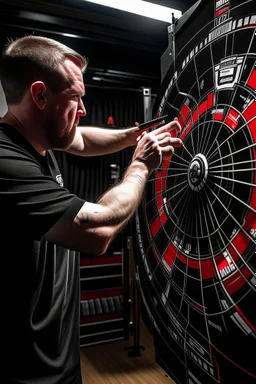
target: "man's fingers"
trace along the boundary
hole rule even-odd
[[[169,123],[170,126],[170,130],[176,130],[177,133],[180,133],[182,129],[180,124],[177,118],[175,118],[174,121],[173,121]]]
[[[169,157],[173,155],[175,150],[174,151],[174,147],[170,145],[163,147],[161,147],[162,155],[164,157]]]
[[[147,133],[145,130],[144,132],[141,132],[143,133],[139,136],[138,136],[136,140],[137,140],[138,143]]]
[[[157,139],[159,143],[163,140],[169,140],[171,144],[173,143],[177,146],[182,146],[183,143],[181,139],[180,138],[176,138],[171,136],[170,132],[164,132],[153,136]]]
[[[159,141],[160,141],[166,138],[171,139],[171,135],[170,132],[166,132],[166,131],[164,132],[159,132],[158,134],[152,135]]]
[[[161,140],[158,140],[158,143],[160,147],[162,147],[170,145],[174,147],[175,148],[181,147],[183,144],[182,140],[178,138],[175,138],[165,137]]]
[[[157,135],[166,132],[176,131],[176,135],[177,134],[181,132],[181,126],[177,119],[168,123],[161,127],[151,132],[153,135]]]

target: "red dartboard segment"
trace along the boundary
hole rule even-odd
[[[233,263],[237,263],[241,258],[238,254],[236,250],[235,250],[231,245],[227,247],[227,249],[231,256],[233,261],[235,262]]]
[[[215,260],[218,270],[219,271],[221,272],[222,270],[230,265],[226,258],[225,258],[222,253],[221,255],[220,255],[216,257],[215,256]]]
[[[164,211],[163,211],[160,216],[161,224],[162,222],[162,226],[163,228],[166,223],[168,219],[167,216],[166,216]]]
[[[151,228],[151,232],[153,237],[155,237],[159,231],[164,225],[167,221],[168,219],[164,211],[163,200],[162,193],[165,191],[166,187],[166,180],[168,167],[171,157],[167,157],[169,158],[165,158],[162,164],[162,171],[156,173],[155,189],[156,199],[159,217],[156,217],[150,226]]]
[[[169,245],[164,254],[164,259],[166,263],[169,267],[172,267],[173,264],[177,255],[177,250],[173,244],[169,244]]]
[[[190,118],[186,124],[185,128],[183,129],[181,134],[180,136],[181,140],[183,140],[184,142],[186,135],[187,137],[188,132],[191,130],[193,123],[192,124],[192,119]]]
[[[223,8],[220,10],[216,12],[216,17],[218,17],[225,13],[225,12],[229,11],[229,7],[224,7],[226,8]]]
[[[167,172],[170,160],[171,160],[171,157],[168,157],[164,158],[162,165],[162,167],[164,170],[164,172]]]
[[[235,236],[235,237],[232,242],[233,246],[234,246],[238,253],[238,255],[243,255],[249,245],[251,241],[249,237],[245,232],[241,231]],[[230,249],[231,246],[230,245],[228,249]]]
[[[254,139],[254,142],[256,142],[256,133],[255,129],[256,125],[256,117],[255,113],[256,103],[254,100],[254,102],[250,104],[246,110],[244,111],[243,115],[245,119],[249,124],[251,131],[252,134]]]
[[[214,94],[213,92],[211,93],[207,96],[207,104],[208,110],[212,108],[214,104]]]
[[[207,259],[209,260],[202,260],[200,261],[201,271],[201,276],[202,280],[206,280],[215,278],[216,277],[216,273],[213,262],[211,259]]]
[[[183,121],[185,121],[191,112],[190,108],[185,104],[184,104],[181,109],[180,112],[181,117],[182,115]]]
[[[214,120],[217,121],[222,121],[224,116],[223,112],[217,112],[212,116],[214,116]]]
[[[156,235],[162,227],[161,222],[159,217],[156,217],[153,222],[152,222],[150,226],[152,235],[154,238]]]
[[[190,117],[187,121],[185,126],[181,134],[180,138],[184,141],[186,137],[192,128],[194,123],[194,118],[196,117],[193,115],[197,113],[195,111],[192,116],[193,117]]]
[[[238,112],[231,108],[225,120],[225,124],[226,124],[233,130],[235,130],[237,127],[239,123],[238,121],[240,114]]]
[[[200,270],[202,280],[212,279],[216,276],[216,272],[214,267],[213,262],[211,259],[205,260],[196,260],[186,256],[176,249],[174,245],[170,244],[165,253],[164,258],[166,260],[167,264],[171,266],[173,264],[175,257],[178,257],[181,262],[185,265],[186,265],[190,268],[198,270]]]
[[[202,115],[208,110],[212,107],[213,100],[213,96],[211,93],[207,98],[207,99],[202,102],[199,106],[193,113],[193,119],[194,125]]]
[[[188,128],[188,126],[187,122],[185,127],[185,125],[186,119],[187,121],[188,116],[191,116],[191,110],[185,103],[181,108],[180,113],[178,119],[178,120],[180,124],[182,129],[182,133],[181,136],[182,140],[183,140],[187,133],[187,130],[190,130],[192,126],[192,124]]]
[[[203,115],[206,111],[208,107],[208,103],[206,99],[205,101],[200,104],[199,109],[199,116]]]
[[[163,200],[162,195],[159,194],[156,199],[157,203],[157,206],[159,215],[161,215],[161,213],[163,210]]]
[[[166,169],[164,169],[160,172],[157,172],[156,177],[156,196],[160,196],[162,192],[164,192],[166,188],[166,181],[167,173],[167,167],[163,164],[163,168],[166,168]]]
[[[187,265],[188,260],[187,257],[185,257],[179,250],[177,253],[177,256],[183,264]]]
[[[181,116],[179,116],[178,119],[179,124],[180,124],[182,130],[184,127],[184,122]]]
[[[182,128],[184,128],[181,135],[181,139],[184,140],[186,136],[187,136],[191,129],[198,121],[200,117],[213,107],[214,103],[214,94],[212,91],[201,104],[193,111],[190,110],[186,104],[183,105],[180,112],[179,121],[180,123],[182,120]],[[185,123],[185,129],[184,126],[184,121]]]
[[[199,117],[199,108],[198,108],[193,112],[192,117],[193,125],[198,121]]]
[[[256,70],[253,70],[253,71],[250,77],[249,78],[248,83],[247,81],[247,86],[248,86],[254,90],[255,92],[256,88]]]
[[[163,170],[161,173],[161,189],[163,193],[166,189],[166,185],[167,183],[166,179],[167,175],[167,170]]]
[[[200,266],[200,261],[189,258],[188,259],[187,263],[189,267],[195,269],[199,270]]]
[[[241,271],[244,277],[245,276],[248,282],[249,279],[250,280],[253,275],[251,271],[245,266],[241,269]]]
[[[161,193],[162,189],[162,177],[161,172],[157,172],[156,175],[156,183],[155,181],[156,189],[156,196],[157,196]]]

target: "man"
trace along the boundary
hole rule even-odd
[[[4,356],[1,375],[5,384],[81,384],[79,349],[79,261],[74,250],[93,255],[99,255],[105,252],[110,243],[132,216],[141,199],[148,177],[161,161],[163,156],[171,155],[175,147],[182,145],[181,139],[171,138],[170,129],[180,130],[179,124],[175,121],[151,133],[140,133],[136,127],[117,131],[94,128],[78,127],[79,117],[86,113],[82,100],[85,92],[82,73],[86,67],[86,60],[71,49],[51,39],[28,35],[11,43],[4,49],[0,64],[0,76],[9,109],[0,124],[0,204],[3,229],[1,233],[2,271],[8,275],[9,281],[1,295],[4,321],[2,344]],[[52,149],[65,150],[73,154],[89,156],[109,153],[137,144],[131,163],[120,183],[105,193],[96,204],[85,201],[73,195],[63,187],[62,179]]]

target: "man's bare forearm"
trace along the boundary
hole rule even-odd
[[[137,207],[141,200],[145,186],[149,173],[147,167],[141,163],[137,162],[131,165],[127,170],[121,182],[112,188],[108,191],[99,199],[98,204],[108,208],[109,216],[106,224],[109,225],[121,227],[127,223],[134,213]]]
[[[116,152],[121,150],[129,146],[136,144],[136,135],[134,134],[137,129],[136,127],[132,128],[122,129],[108,129],[96,127],[78,127],[76,135],[73,142],[70,147],[66,150],[67,152],[81,156],[95,156],[108,154]]]

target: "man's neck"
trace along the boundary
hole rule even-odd
[[[27,129],[25,124],[22,123],[20,118],[18,118],[16,114],[8,110],[7,114],[1,119],[1,122],[10,124],[11,125],[17,129],[35,149],[39,153],[44,156],[46,155],[46,150],[39,144],[38,139],[34,140],[28,129]],[[33,125],[34,124],[30,124],[30,130]]]

